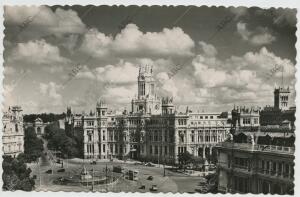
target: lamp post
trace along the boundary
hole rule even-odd
[[[94,164],[92,167],[92,192],[94,192]]]

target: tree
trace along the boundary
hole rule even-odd
[[[35,161],[42,155],[43,151],[43,142],[41,138],[40,140],[37,136],[33,127],[29,127],[25,129],[24,146],[24,152],[26,161],[29,162]]]
[[[60,129],[58,125],[54,124],[50,124],[52,125],[48,125],[45,129],[45,133],[44,138],[48,140],[48,148],[52,150],[57,150],[61,151],[63,157],[73,158],[74,157],[81,157],[83,154],[83,135],[82,133],[82,137],[77,135],[72,137],[67,136],[65,131],[64,129]]]
[[[192,163],[193,161],[193,156],[187,151],[186,152],[180,153],[179,153],[178,157],[178,161],[180,165],[180,167],[184,167],[182,168],[186,169],[187,165]]]
[[[192,159],[193,167],[197,169],[199,169],[204,164],[205,160],[204,158],[197,156],[193,156]]]
[[[34,187],[35,183],[33,178],[31,176],[30,178],[31,171],[32,172],[30,168],[27,168],[26,164],[24,161],[24,155],[20,154],[17,158],[13,158],[10,156],[3,156],[3,160],[2,164],[3,172],[2,176],[3,182],[3,187],[2,185],[3,190],[7,190],[12,191],[17,190],[32,191]]]
[[[41,114],[27,114],[23,116],[24,122],[29,122],[34,123],[34,122],[38,117],[42,119],[44,123],[45,122],[52,122],[65,118],[66,114],[65,113],[59,114],[55,114],[51,113],[49,114],[43,113]]]

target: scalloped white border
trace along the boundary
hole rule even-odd
[[[2,0],[0,3],[1,6],[0,11],[0,37],[1,41],[0,48],[0,84],[0,102],[1,106],[0,115],[2,119],[3,85],[2,87],[3,77],[3,39],[4,35],[3,32],[4,28],[3,23],[3,5],[40,5],[45,4],[50,5],[54,5],[58,4],[62,5],[72,5],[76,4],[85,5],[91,4],[96,5],[169,5],[191,5],[200,6],[204,5],[209,6],[223,6],[227,7],[232,6],[238,7],[239,6],[244,6],[248,7],[255,6],[263,8],[276,7],[280,7],[297,8],[297,33],[296,31],[297,38],[300,39],[300,27],[299,23],[300,17],[300,0],[274,0],[270,1],[250,0],[207,0],[199,1],[201,0],[143,0],[99,0]],[[124,197],[137,197],[141,196],[150,197],[154,195],[159,196],[199,196],[199,194],[161,193],[157,194],[149,193],[99,193],[67,192],[24,192],[20,191],[12,192],[2,192],[2,166],[1,164],[0,171],[1,176],[0,179],[0,196],[16,196],[21,195],[24,197],[39,197],[43,194],[43,197],[53,196],[62,197],[74,197],[83,195],[89,197],[95,197],[100,195],[112,197],[112,196],[117,197],[121,196]],[[297,54],[296,60],[297,62],[296,66],[297,70],[296,75],[297,80],[295,88],[296,88],[296,133],[300,127],[300,102],[298,94],[300,90],[300,86],[299,82],[300,72],[298,72],[300,59],[298,51],[300,47],[299,41],[297,40],[296,44]],[[299,165],[300,159],[299,151],[297,146],[300,142],[297,132],[296,136],[295,169],[295,196],[300,195],[300,184],[298,177],[300,174],[300,169]],[[2,120],[0,123],[0,141],[2,138]],[[235,196],[257,196],[259,195],[247,194],[241,195],[237,194]],[[216,194],[205,194],[205,196],[216,196]],[[0,153],[2,154],[2,144],[0,143]],[[230,194],[225,194],[221,196],[234,196]],[[2,165],[2,156],[0,158],[0,162]],[[270,194],[263,196],[271,196]]]

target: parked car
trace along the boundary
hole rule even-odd
[[[145,166],[152,167],[156,166],[155,165],[149,162],[145,164]]]
[[[93,161],[89,164],[96,165],[98,163],[95,161]]]
[[[44,173],[51,174],[52,174],[52,170],[50,169],[48,170]]]
[[[147,180],[153,181],[151,180],[153,180],[153,176],[148,176]]]
[[[150,191],[158,191],[157,185],[152,185],[152,188],[151,186]]]
[[[145,185],[142,185],[138,188],[141,189],[145,189]]]
[[[58,172],[65,172],[65,169],[63,168],[58,170],[56,171]]]

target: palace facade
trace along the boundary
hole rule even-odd
[[[4,112],[2,120],[3,124],[3,136],[2,134],[3,151],[4,155],[9,155],[13,157],[15,157],[19,154],[23,152],[24,152],[24,138],[23,121],[22,110],[20,106],[11,106],[13,107],[9,107],[8,111]]]
[[[72,115],[69,108],[66,119],[67,123],[66,128],[82,128],[84,135],[84,157],[91,159],[106,159],[117,158],[121,159],[128,158],[143,160],[148,161],[173,163],[177,161],[179,154],[187,151],[195,156],[199,156],[206,158],[212,154],[212,149],[216,144],[225,140],[229,132],[231,125],[230,121],[231,117],[231,112],[219,113],[193,112],[187,108],[185,112],[178,112],[175,107],[172,97],[160,98],[156,95],[155,86],[155,82],[151,66],[143,66],[139,68],[138,83],[138,93],[137,97],[132,99],[130,112],[124,111],[120,114],[113,113],[109,110],[107,105],[103,100],[99,100],[96,105],[96,109],[94,113],[77,115]]]

